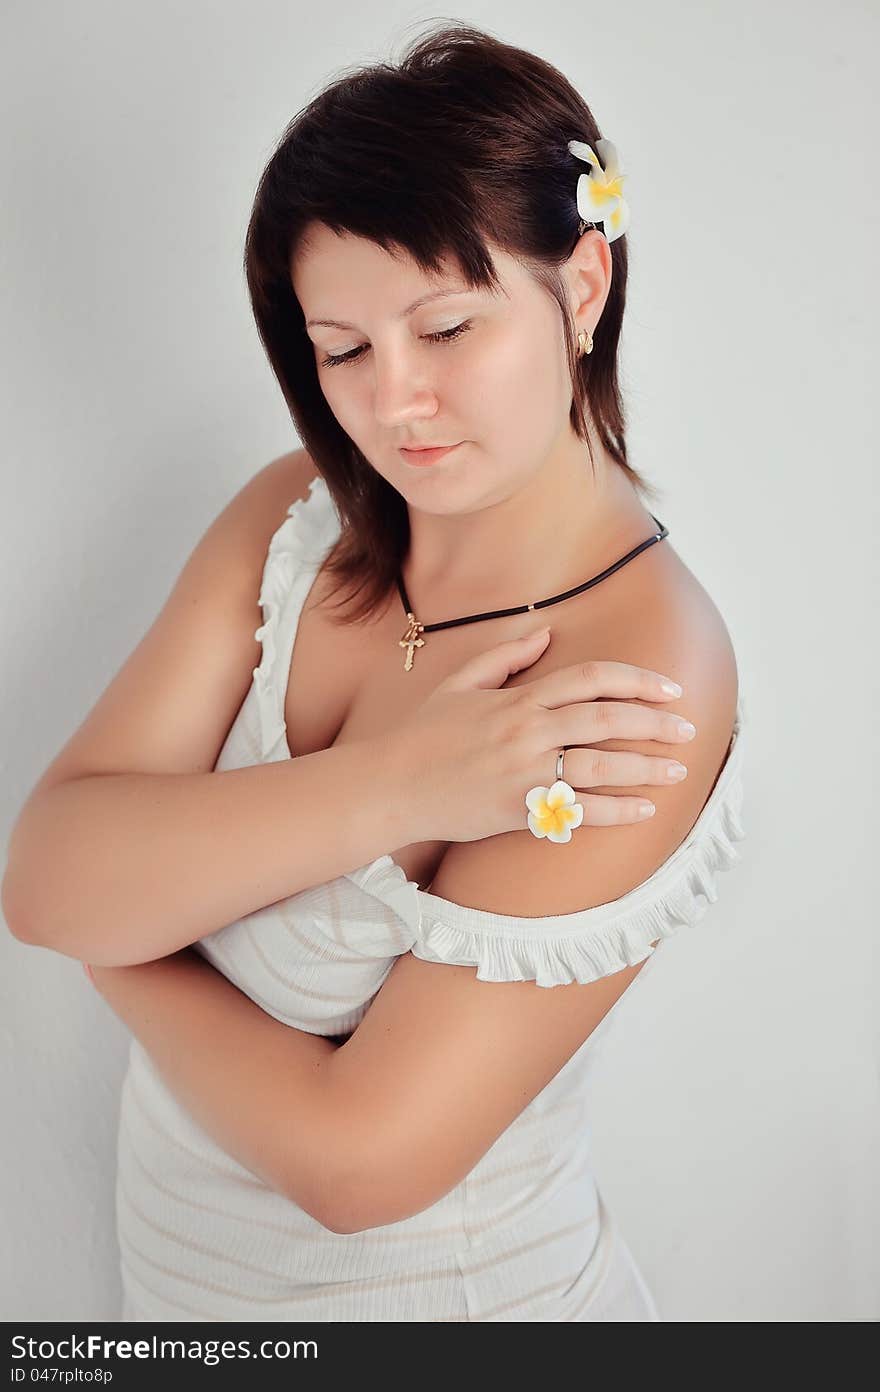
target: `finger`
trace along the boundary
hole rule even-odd
[[[648,756],[637,752],[568,748],[564,760],[564,778],[574,789],[628,787],[647,785],[667,786],[686,777],[687,769],[682,763],[664,757]],[[676,767],[685,769],[679,777],[669,772]]]
[[[549,633],[545,628],[535,630],[524,637],[503,642],[483,652],[475,654],[445,678],[441,685],[444,690],[453,691],[479,688],[488,689],[501,687],[509,676],[533,664],[545,649],[549,641]]]
[[[693,738],[694,729],[691,723],[671,711],[659,710],[637,703],[598,700],[583,702],[576,702],[554,711],[549,723],[555,747],[596,744],[608,740],[652,740],[667,744],[686,742]]]
[[[625,796],[599,795],[585,793],[576,799],[585,807],[582,825],[599,826],[609,826],[636,823],[648,820],[654,813],[654,805],[642,798]],[[642,811],[643,806],[650,810],[646,815]]]
[[[682,694],[680,688],[673,691],[666,691],[663,684],[673,681],[664,674],[630,664],[607,660],[592,660],[555,670],[524,684],[539,703],[547,708],[556,708],[570,703],[594,700],[600,697],[616,697],[622,699],[641,699],[647,701],[666,701],[677,698]]]

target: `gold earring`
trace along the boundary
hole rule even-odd
[[[577,336],[578,348],[577,356],[580,357],[593,351],[593,339],[588,330],[580,330]]]

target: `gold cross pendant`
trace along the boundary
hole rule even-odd
[[[408,627],[403,637],[399,642],[399,646],[408,648],[404,666],[405,671],[412,670],[415,649],[425,645],[424,640],[416,635],[423,630],[424,626],[417,621],[412,613],[408,611],[407,616],[409,622]]]

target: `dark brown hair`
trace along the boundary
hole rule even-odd
[[[392,254],[408,253],[425,273],[437,274],[450,256],[471,288],[497,288],[499,281],[487,240],[517,258],[559,304],[573,387],[570,421],[593,461],[585,413],[589,412],[606,449],[643,496],[657,493],[627,461],[624,411],[618,383],[617,356],[627,284],[627,236],[611,243],[612,281],[592,352],[578,360],[568,301],[559,267],[571,254],[578,238],[577,180],[587,167],[567,150],[570,138],[594,144],[602,136],[586,102],[563,75],[547,61],[465,24],[445,25],[414,42],[398,64],[380,63],[346,72],[321,91],[287,126],[259,181],[246,237],[245,274],[258,331],[302,442],[326,482],[340,516],[343,530],[325,565],[339,589],[364,596],[344,622],[366,617],[389,600],[410,541],[406,500],[371,465],[335,419],[320,387],[314,352],[291,281],[291,264],[303,234],[312,221],[371,240]]]

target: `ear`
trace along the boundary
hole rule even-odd
[[[601,317],[610,289],[612,274],[612,258],[609,244],[603,233],[595,229],[589,229],[582,234],[568,260],[561,268],[566,280],[575,332],[585,328],[593,333]]]

